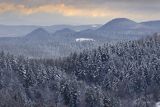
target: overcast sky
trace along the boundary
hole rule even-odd
[[[13,24],[20,25],[44,25],[65,24],[96,24],[102,24],[114,18],[129,18],[136,21],[155,20],[159,20],[160,18],[160,0],[0,0],[0,24],[4,24],[13,25]]]

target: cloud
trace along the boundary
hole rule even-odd
[[[107,16],[106,12],[104,12],[98,9],[89,10],[76,8],[71,6],[68,6],[64,4],[50,4],[38,6],[30,7],[20,4],[3,3],[2,3],[0,5],[0,13],[11,12],[17,12],[22,14],[27,15],[38,13],[56,13],[63,14],[65,16],[87,16],[98,17],[96,16],[102,17]]]
[[[13,11],[19,12],[25,14],[32,14],[40,12],[49,13],[59,13],[68,16],[72,15],[72,16],[76,15],[87,16],[100,16],[100,17],[104,16],[108,16],[108,11],[111,11],[113,15],[113,11],[115,14],[118,11],[122,13],[123,13],[127,11],[133,12],[133,11],[138,13],[142,12],[147,13],[148,11],[151,12],[159,11],[160,9],[159,5],[160,1],[158,0],[0,0],[0,9],[1,13],[10,11],[15,12]]]
[[[47,1],[45,3],[44,0],[39,0],[39,4],[37,4],[37,0],[21,0],[21,2],[18,1],[20,0],[17,0],[13,2],[15,3],[9,1],[3,2],[5,3],[0,3],[0,13],[12,12],[13,13],[18,13],[22,15],[30,15],[40,13],[59,14],[60,14],[64,16],[87,17],[91,17],[95,18],[99,17],[106,18],[127,17],[132,18],[141,18],[152,17],[142,8],[144,7],[129,8],[129,5],[122,3],[117,4],[113,2],[107,5],[108,4],[103,4],[104,6],[101,5],[101,7],[92,5],[91,4],[86,7],[83,4],[83,8],[82,6],[76,6],[72,4],[66,4],[69,3],[74,0],[68,0],[68,2],[67,3],[60,1],[62,2],[58,2],[58,0],[51,3],[49,3],[49,0],[45,0]],[[84,2],[89,2],[89,0],[84,1],[82,0],[81,3]],[[154,11],[152,7],[151,13],[153,11]],[[97,1],[93,0],[94,3]],[[100,0],[101,2],[104,0]],[[158,10],[160,9],[155,9]],[[144,14],[141,14],[142,13]]]
[[[37,13],[56,13],[61,14],[65,16],[78,16],[95,17],[103,17],[116,16],[121,14],[123,13],[121,13],[117,11],[117,12],[113,10],[109,9],[97,8],[88,9],[86,8],[77,8],[72,6],[68,6],[64,4],[49,4],[31,7],[23,5],[24,4],[19,4],[5,3],[1,3],[0,6],[0,13],[11,12],[17,12],[24,15],[29,15]]]
[[[16,17],[21,17],[23,16],[22,20],[32,20],[37,21],[37,17],[39,17],[38,15],[41,14],[40,17],[44,16],[47,15],[49,21],[49,17],[49,16],[53,16],[51,17],[50,18],[52,21],[54,17],[55,22],[61,17],[62,19],[60,20],[65,20],[68,24],[67,20],[76,20],[84,21],[84,19],[85,19],[91,23],[95,23],[95,19],[97,23],[101,23],[110,19],[120,17],[125,17],[133,19],[140,20],[158,19],[160,16],[159,10],[160,12],[159,0],[0,0],[0,19],[7,20],[8,18],[9,17],[4,14],[13,14],[18,16]],[[30,18],[32,15],[32,19]],[[57,19],[55,19],[56,16]],[[71,18],[69,19],[66,18]],[[3,22],[2,20],[1,23]],[[43,21],[38,21],[41,22]]]

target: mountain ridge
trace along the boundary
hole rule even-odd
[[[100,29],[105,29],[106,30],[106,29],[112,29],[116,27],[117,29],[121,27],[125,26],[125,27],[129,27],[138,23],[137,23],[131,20],[126,18],[117,18],[110,21],[103,25]],[[118,28],[117,27],[118,27]]]
[[[44,39],[50,37],[50,33],[43,28],[38,28],[34,30],[30,33],[25,36],[25,38],[36,39]]]

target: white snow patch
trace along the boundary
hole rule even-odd
[[[160,102],[157,102],[156,105],[156,107],[160,107]]]
[[[77,37],[76,42],[80,42],[89,41],[96,41],[94,39],[90,38],[78,38]]]
[[[92,25],[93,28],[96,28],[98,26],[96,25]]]

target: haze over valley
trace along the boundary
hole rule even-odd
[[[117,43],[115,42],[134,40],[144,38],[155,33],[159,33],[160,29],[157,23],[160,23],[160,21],[151,21],[138,23],[129,19],[125,18],[118,18],[110,21],[103,25],[98,25],[93,27],[93,25],[83,25],[79,26],[63,25],[48,27],[28,26],[22,27],[12,26],[7,26],[5,27],[6,31],[6,33],[10,31],[17,35],[19,35],[20,31],[27,31],[25,32],[21,36],[13,37],[5,37],[9,35],[3,35],[5,36],[0,38],[0,50],[5,52],[7,53],[8,52],[15,55],[21,55],[26,56],[30,58],[51,58],[64,57],[74,52],[79,52],[85,49],[92,49],[97,48],[97,47],[107,43],[112,44]],[[4,28],[2,28],[2,31],[4,31]],[[49,29],[51,30],[52,28],[52,33]],[[17,30],[13,29],[18,29],[18,32]],[[27,33],[26,35],[24,34]]]

